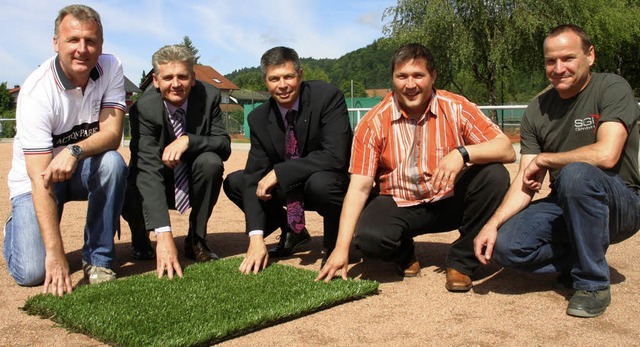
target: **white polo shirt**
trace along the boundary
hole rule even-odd
[[[63,72],[56,55],[43,63],[28,77],[21,88],[17,103],[16,122],[16,134],[14,138],[12,166],[8,176],[8,183],[11,198],[31,191],[31,183],[26,170],[24,155],[52,153],[56,155],[68,145],[81,141],[99,130],[99,116],[101,108],[111,108],[126,109],[123,71],[120,60],[112,55],[104,54],[99,57],[98,63],[91,72],[89,81],[83,93],[82,89],[72,84]]]

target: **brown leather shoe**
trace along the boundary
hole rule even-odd
[[[217,255],[206,246],[204,246],[200,243],[196,243],[191,245],[185,244],[185,256],[198,262],[204,262],[211,261],[219,259]]]
[[[469,276],[461,273],[456,270],[452,268],[446,268],[446,282],[445,286],[448,291],[453,292],[467,292],[472,288],[473,284]]]
[[[399,275],[405,277],[415,277],[419,275],[421,268],[419,263],[415,254],[414,254],[408,262],[404,264],[396,264],[396,269]]]

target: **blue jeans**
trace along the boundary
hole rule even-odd
[[[84,231],[84,244],[82,250],[83,261],[96,266],[111,267],[115,257],[114,240],[114,232],[118,230],[126,186],[127,167],[121,155],[115,151],[109,151],[80,161],[71,179],[53,185],[60,218],[62,215],[64,203],[69,201],[88,200],[87,216]],[[19,285],[32,286],[43,283],[45,275],[45,251],[36,216],[31,193],[26,193],[12,198],[12,215],[5,225],[4,254],[10,274]]]
[[[508,220],[499,230],[494,250],[493,259],[501,265],[539,273],[570,271],[575,289],[593,291],[605,289],[610,285],[609,267],[606,260],[605,255],[609,245],[627,239],[636,233],[640,227],[640,196],[633,190],[627,187],[621,179],[616,175],[585,163],[572,163],[562,169],[552,187],[553,194],[532,203],[526,208]]]

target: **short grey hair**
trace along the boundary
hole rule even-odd
[[[282,65],[288,62],[293,62],[294,68],[297,72],[301,69],[299,57],[296,51],[287,47],[279,46],[270,49],[263,54],[260,61],[260,67],[262,74],[262,78],[265,79],[267,70],[269,67]]]
[[[174,45],[167,45],[161,48],[153,54],[152,59],[152,63],[155,75],[159,73],[159,65],[166,64],[172,62],[181,62],[186,64],[187,68],[190,73],[194,73],[194,67],[196,58],[193,53],[189,48],[184,45],[180,44]]]
[[[67,6],[60,10],[58,15],[55,21],[54,30],[54,36],[57,40],[59,32],[59,27],[64,18],[68,15],[70,15],[81,22],[86,23],[84,22],[94,21],[97,25],[100,38],[101,42],[103,41],[103,28],[101,22],[100,16],[95,10],[88,6],[84,5],[75,4]]]

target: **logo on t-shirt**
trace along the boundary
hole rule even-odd
[[[598,114],[590,114],[588,117],[579,119],[575,119],[574,122],[575,131],[578,132],[591,130],[595,133],[597,125],[598,121],[599,123],[600,115]]]
[[[91,115],[92,119],[94,119],[98,117],[100,112],[101,106],[101,99],[94,99],[96,100],[92,100],[91,109]]]
[[[70,144],[76,143],[90,136],[95,133],[99,130],[99,122],[97,121],[92,123],[86,123],[78,125],[74,127],[69,131],[61,134],[53,134],[53,146],[54,148],[62,146],[66,146]]]

